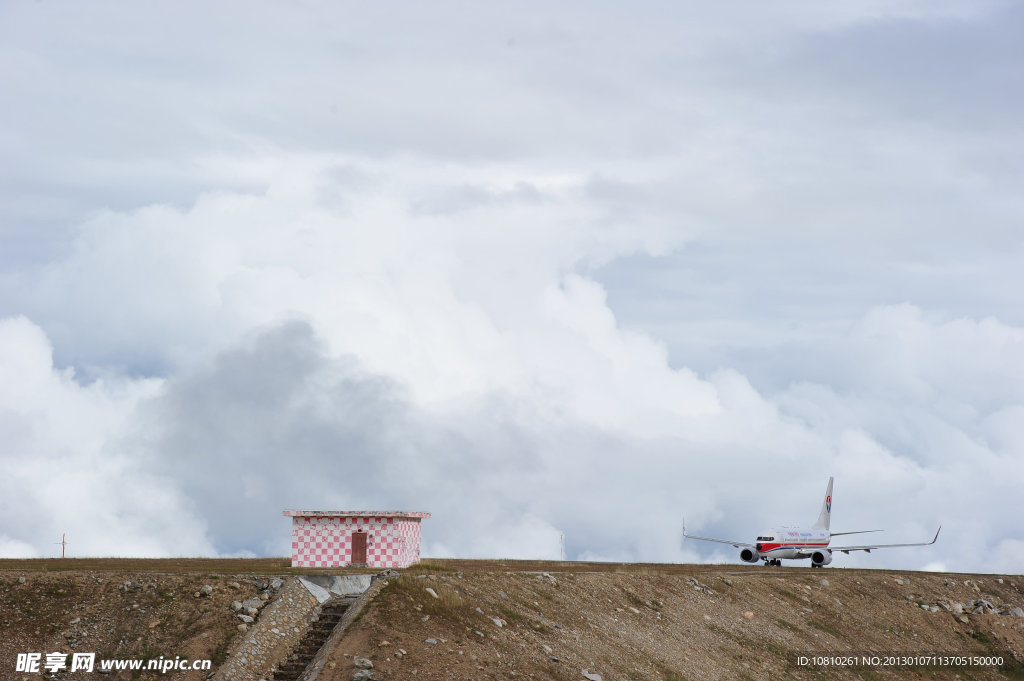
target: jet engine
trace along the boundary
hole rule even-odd
[[[740,553],[740,558],[745,562],[751,563],[755,563],[759,561],[760,557],[758,552],[749,548],[743,548]]]
[[[830,564],[832,560],[832,553],[829,549],[825,551],[816,551],[811,556],[812,563],[815,567],[819,567]]]

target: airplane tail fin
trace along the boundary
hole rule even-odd
[[[829,530],[830,526],[830,516],[832,499],[833,481],[833,477],[830,477],[828,483],[822,507],[817,521],[812,528],[819,529]]]

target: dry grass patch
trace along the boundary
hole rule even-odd
[[[470,614],[471,610],[464,597],[451,585],[443,581],[429,579],[407,573],[401,577],[390,582],[386,589],[397,597],[406,599],[417,610],[427,615],[448,618],[453,620],[460,621]],[[435,593],[436,597],[429,592],[428,587]]]

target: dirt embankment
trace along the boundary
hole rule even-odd
[[[269,582],[264,577],[174,574],[112,571],[71,571],[41,572],[11,570],[0,572],[0,679],[116,679],[157,678],[191,680],[206,679],[210,671],[182,671],[160,674],[125,671],[96,676],[100,659],[166,659],[211,660],[214,668],[223,661],[231,638],[236,635],[239,622],[230,607],[231,601],[260,597]],[[67,653],[67,669],[41,674],[29,674],[17,672],[18,653],[40,653],[45,663],[47,653]],[[97,662],[94,673],[70,672],[72,653],[95,653]]]
[[[372,660],[374,678],[394,681],[446,679],[544,679],[585,681],[584,671],[605,681],[674,681],[704,679],[905,679],[1024,679],[1024,618],[994,613],[979,601],[1005,612],[1024,605],[1024,577],[856,570],[725,566],[620,565],[486,561],[430,561],[405,572],[382,590],[329,655],[320,681],[350,681],[356,672],[354,656]],[[56,562],[39,565],[0,564],[0,681],[43,678],[14,672],[17,652],[96,652],[99,658],[212,658],[215,670],[239,631],[231,601],[261,597],[272,576],[296,573],[276,562],[261,576],[267,565],[239,561],[210,564],[151,561],[124,571],[116,560],[54,572]],[[1004,667],[865,667],[822,670],[798,665],[797,653],[846,654],[916,652],[1002,656]],[[160,674],[123,672],[104,676],[58,673],[52,679],[205,679],[209,671]],[[213,587],[207,596],[196,596],[205,584]]]
[[[380,679],[549,679],[581,681],[596,672],[605,681],[710,679],[839,678],[1024,679],[1024,619],[1011,615],[957,613],[957,604],[985,601],[1004,610],[1024,605],[1024,578],[830,569],[822,570],[751,567],[649,566],[598,567],[596,572],[578,563],[566,571],[525,572],[494,565],[483,571],[466,561],[414,568],[386,588],[333,651],[322,681],[350,681],[355,656],[370,658]],[[850,654],[867,653],[926,652],[1004,657],[1005,666],[926,667],[873,665],[839,670],[801,667],[795,656],[800,653]]]

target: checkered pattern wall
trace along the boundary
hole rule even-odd
[[[351,565],[352,559],[352,534],[358,531],[367,532],[367,566],[372,567],[405,568],[419,561],[421,534],[420,518],[337,516],[292,516],[292,567],[335,567]]]

